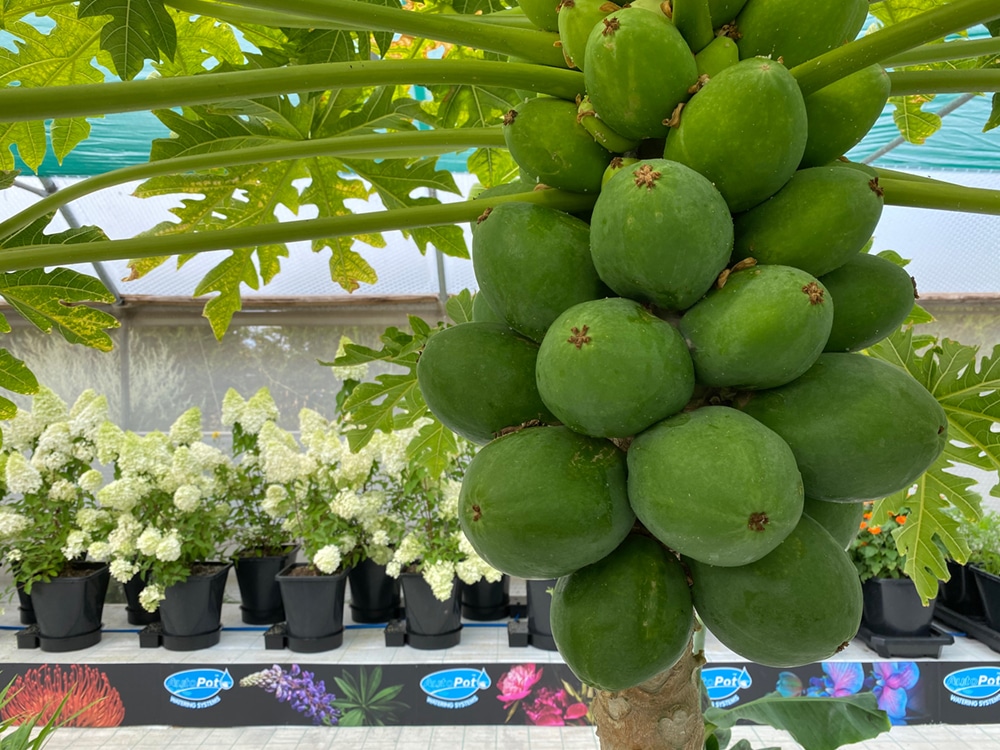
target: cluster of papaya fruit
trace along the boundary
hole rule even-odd
[[[896,330],[913,307],[916,286],[899,265],[864,252],[884,205],[875,170],[837,159],[863,137],[885,105],[889,88],[884,70],[875,65],[804,98],[788,68],[856,37],[867,15],[867,0],[706,0],[620,7],[600,0],[522,1],[523,9],[539,27],[558,30],[567,61],[585,73],[587,101],[531,98],[506,114],[503,128],[522,179],[478,197],[543,185],[598,194],[592,212],[581,217],[527,202],[500,202],[485,210],[473,230],[473,260],[478,286],[472,321],[444,329],[427,340],[416,370],[425,402],[447,427],[481,445],[464,478],[459,512],[465,535],[483,558],[511,576],[556,580],[550,620],[562,658],[584,682],[609,691],[632,687],[671,667],[688,647],[696,614],[728,648],[762,665],[794,666],[828,658],[856,635],[861,617],[861,584],[845,549],[858,527],[863,502],[910,486],[942,452],[947,436],[947,418],[937,401],[910,374],[860,351]]]

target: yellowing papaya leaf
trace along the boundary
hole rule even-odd
[[[218,292],[218,296],[212,298],[205,306],[203,314],[209,321],[217,339],[221,339],[230,324],[233,314],[242,309],[240,287],[244,283],[253,289],[259,289],[260,277],[253,261],[254,251],[248,248],[235,249],[232,254],[215,266],[196,287],[193,295],[198,296]],[[271,252],[288,252],[285,248],[268,247]]]
[[[869,10],[870,14],[887,26],[903,21],[937,7],[947,4],[951,0],[883,0],[869,4]]]
[[[153,63],[153,67],[164,77],[173,77],[185,75],[194,75],[225,66],[237,67],[245,63],[245,55],[231,26],[206,15],[193,17],[189,14],[167,7],[176,31],[176,46],[172,57]]]
[[[20,174],[20,170],[13,169],[15,170],[0,170],[0,191],[14,186],[16,178]]]
[[[27,320],[46,333],[56,330],[69,342],[82,344],[104,351],[112,350],[112,341],[104,330],[120,326],[118,320],[111,315],[80,303],[93,302],[113,303],[114,297],[99,280],[64,267],[53,270],[31,269],[0,274],[0,295]]]
[[[925,111],[922,107],[934,97],[922,96],[909,96],[905,97],[891,97],[889,101],[894,104],[893,120],[902,136],[906,141],[917,145],[922,144],[942,127],[942,121],[940,116],[932,112]]]
[[[146,60],[159,61],[162,56],[172,58],[176,48],[177,35],[173,20],[160,0],[80,0],[78,16],[82,18],[111,16],[110,20],[106,20],[101,31],[101,48],[109,54],[117,74],[124,80],[133,79],[143,69]]]
[[[0,386],[8,390],[25,395],[37,393],[39,386],[36,377],[23,361],[15,357],[5,349],[0,349]],[[1,402],[12,403],[4,399],[0,399],[0,415],[7,406]],[[5,419],[10,418],[5,415],[0,418]]]
[[[999,126],[1000,126],[1000,94],[995,93],[992,98],[991,114],[984,126],[982,132],[987,132]]]
[[[487,188],[508,183],[518,176],[518,167],[508,151],[501,149],[480,148],[474,151],[467,159],[467,166],[470,173],[474,174],[482,185]]]
[[[78,145],[89,137],[91,129],[89,121],[84,118],[60,118],[53,121],[50,132],[50,137],[53,150],[57,160],[61,164],[67,155]]]
[[[31,24],[18,19],[5,20],[4,28],[12,36],[15,49],[0,47],[0,88],[15,85],[34,88],[76,84],[90,84],[103,82],[106,76],[95,64],[99,51],[100,23],[94,19],[78,19],[75,6],[68,4],[53,7],[47,3],[43,12],[56,25],[45,34]],[[36,170],[46,155],[47,136],[44,121],[0,123],[0,169],[12,169],[15,161],[9,147],[16,146],[18,154],[31,170]],[[73,138],[61,138],[62,157],[73,144]],[[72,127],[65,122],[59,126],[79,135],[81,126]],[[73,119],[86,124],[85,117]]]

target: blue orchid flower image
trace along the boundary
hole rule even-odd
[[[920,673],[918,664],[914,662],[879,662],[872,665],[872,692],[877,696],[879,708],[887,713],[893,725],[905,725],[908,704],[919,681]]]
[[[796,673],[784,671],[779,674],[776,686],[776,690],[778,694],[786,698],[803,696],[803,684],[801,679]]]

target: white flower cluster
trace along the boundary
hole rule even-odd
[[[307,449],[307,453],[315,462],[317,467],[335,467],[342,458],[345,450],[342,440],[336,429],[332,429],[331,423],[314,410],[304,408],[299,412],[300,440]]]
[[[163,587],[156,584],[147,584],[141,591],[139,597],[140,604],[146,611],[153,612],[157,610],[161,601],[165,598]]]
[[[87,549],[89,542],[87,535],[82,530],[72,530],[67,536],[66,541],[61,550],[64,557],[68,560],[81,556]]]
[[[10,454],[5,466],[5,481],[8,491],[12,493],[26,495],[38,492],[43,486],[42,476],[23,454],[16,452]]]
[[[442,496],[438,511],[439,515],[445,519],[457,519],[459,512],[459,500],[462,483],[458,480],[452,479],[445,479],[442,485]]]
[[[455,583],[456,569],[454,562],[442,560],[422,567],[421,572],[422,577],[431,589],[434,596],[441,601],[446,601],[453,593]]]
[[[122,583],[126,583],[139,572],[139,565],[127,559],[120,558],[110,560],[110,572],[112,577],[116,580]]]
[[[38,392],[32,397],[32,410],[19,409],[4,429],[4,444],[16,450],[26,450],[31,448],[48,425],[66,420],[69,415],[66,403],[55,392],[45,386],[40,386]]]
[[[192,513],[199,508],[202,497],[202,492],[197,486],[190,484],[185,484],[177,488],[173,495],[173,502],[176,508],[184,513]]]
[[[172,529],[165,533],[154,527],[149,526],[141,533],[136,541],[137,550],[145,555],[154,557],[163,562],[171,562],[179,559],[182,549],[182,542],[176,529]]]
[[[98,394],[91,389],[86,389],[77,399],[69,413],[69,419],[70,433],[73,438],[82,438],[89,443],[96,443],[99,430],[108,419],[108,405],[106,397]]]
[[[350,366],[332,366],[331,370],[336,377],[343,381],[350,380],[355,380],[360,381],[365,379],[368,373],[368,364],[361,364]],[[353,343],[351,339],[346,336],[342,336],[339,342],[335,358],[343,357],[346,353],[346,345]]]
[[[188,445],[200,441],[203,435],[201,410],[197,407],[191,407],[178,417],[170,428],[168,435],[170,442],[176,445]]]
[[[69,463],[73,457],[73,440],[70,434],[70,428],[68,422],[57,422],[47,426],[38,439],[38,443],[32,455],[31,460],[32,465],[41,472],[57,472]]]
[[[151,483],[143,477],[125,475],[107,484],[97,492],[97,498],[102,506],[122,513],[128,513],[133,510],[141,498],[145,497],[152,489]]]
[[[65,479],[57,479],[50,487],[47,494],[49,499],[53,501],[69,504],[77,500],[79,493],[77,485]]]
[[[356,453],[344,449],[337,473],[337,477],[340,484],[346,484],[353,487],[360,487],[368,478],[378,457],[371,443],[370,443]]]
[[[286,488],[282,485],[277,484],[267,485],[264,497],[261,503],[262,510],[272,519],[278,519],[288,515],[287,502],[289,498],[289,494]]]
[[[0,508],[0,539],[14,539],[16,538],[31,527],[31,522],[29,518],[23,515],[6,508]]]
[[[291,483],[309,476],[315,469],[314,460],[306,453],[302,453],[293,436],[272,422],[266,422],[259,431],[258,442],[262,464],[262,470],[267,482],[279,484]]]
[[[118,516],[116,526],[108,535],[108,540],[113,555],[122,558],[130,558],[135,555],[138,549],[138,539],[144,529],[141,522],[126,511]]]
[[[456,572],[459,578],[464,582],[471,585],[482,579],[492,583],[498,582],[502,577],[502,572],[493,567],[479,556],[463,532],[459,530],[455,533],[458,540],[458,547],[463,556],[462,560],[456,564]]]
[[[335,544],[329,544],[318,550],[313,557],[312,562],[315,567],[322,572],[330,575],[339,569],[342,558],[340,547]]]

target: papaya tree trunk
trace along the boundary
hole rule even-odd
[[[696,652],[690,647],[674,666],[642,684],[626,690],[615,692],[599,691],[591,706],[591,711],[596,723],[601,750],[704,750],[704,723],[702,711],[701,668],[705,661],[701,651]]]

